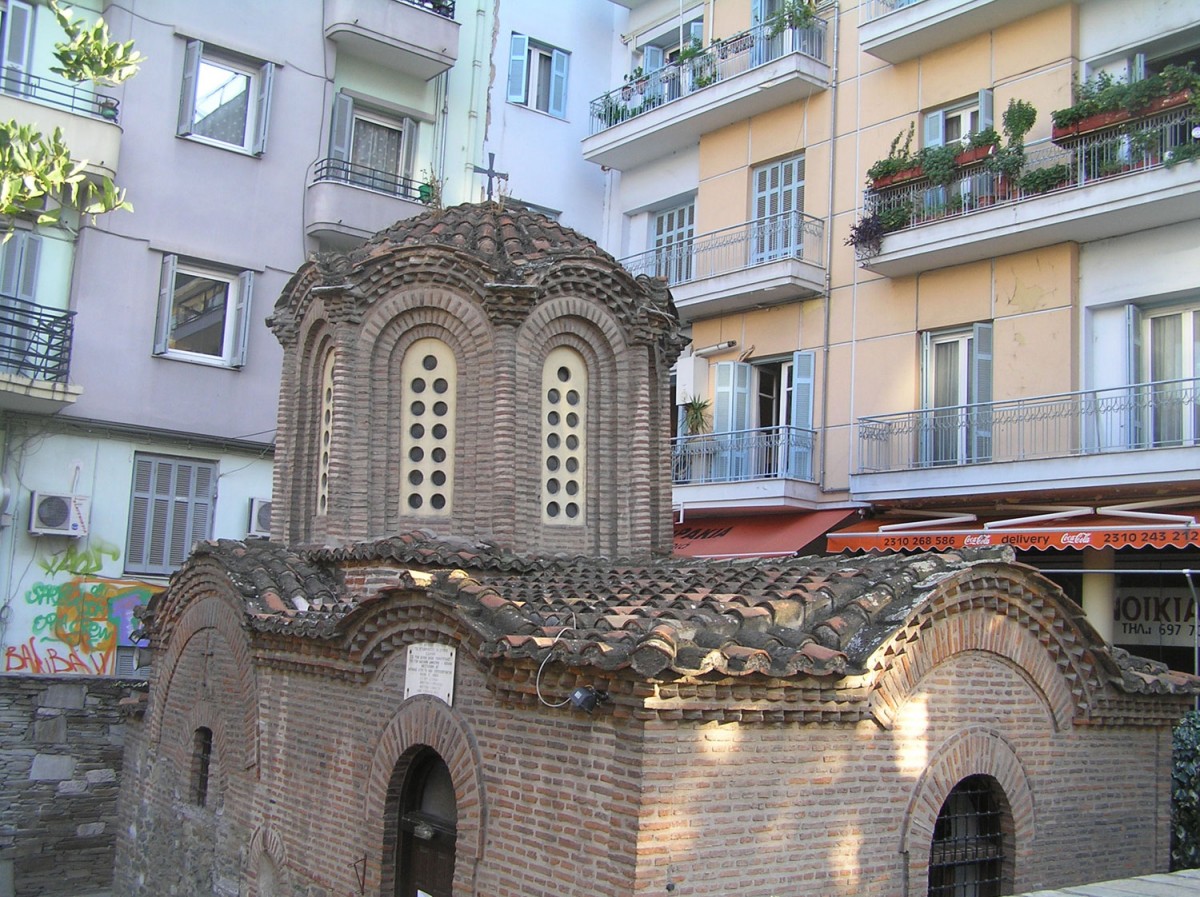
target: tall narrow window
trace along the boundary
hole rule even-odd
[[[453,496],[456,399],[456,362],[451,348],[439,340],[428,338],[415,341],[405,354],[401,367],[403,404],[401,411],[401,445],[404,461],[401,506],[401,513],[434,516],[449,516]]]
[[[323,176],[381,192],[413,199],[418,199],[418,190],[412,179],[416,146],[417,124],[412,118],[390,116],[356,101],[348,94],[340,92],[335,97],[331,126],[329,157]]]
[[[922,335],[922,407],[928,412],[921,418],[921,457],[924,464],[959,464],[986,461],[991,458],[992,344],[992,327],[990,323],[979,323],[969,329],[935,333],[927,332]]]
[[[1141,369],[1149,382],[1147,407],[1149,420],[1146,430],[1152,446],[1176,446],[1196,443],[1200,438],[1200,407],[1196,399],[1196,385],[1200,376],[1200,309],[1191,308],[1143,313],[1145,332],[1142,342]]]
[[[194,732],[191,782],[192,802],[198,806],[206,806],[209,792],[211,763],[213,748],[213,734],[211,730],[205,727],[200,727]]]
[[[1,14],[3,28],[0,37],[3,53],[2,79],[0,87],[6,94],[28,94],[31,90],[30,72],[33,44],[34,11],[32,5],[24,0],[8,0],[6,8]]]
[[[718,481],[779,477],[808,480],[812,478],[813,436],[813,392],[814,352],[799,351],[783,359],[766,360],[757,363],[725,362],[717,365],[714,424],[715,437],[719,449],[713,460],[713,475]]]
[[[754,217],[750,263],[757,264],[792,256],[799,256],[802,252],[805,164],[804,156],[800,155],[758,167],[752,173],[754,197]]]
[[[656,275],[667,279],[668,283],[675,284],[690,281],[692,274],[692,241],[694,234],[695,204],[690,201],[684,205],[657,213],[654,218],[654,248],[656,252]]]
[[[334,372],[335,354],[331,350],[326,356],[322,370],[321,385],[320,415],[318,455],[318,475],[317,514],[322,515],[327,514],[329,495],[330,454],[331,450],[334,410]]]
[[[406,896],[424,894],[428,897],[452,897],[457,829],[457,809],[455,789],[449,770],[440,756],[429,749],[413,759],[403,785],[400,805],[399,836],[396,847],[397,885],[396,894]]]
[[[585,429],[587,414],[588,385],[587,372],[583,358],[572,349],[560,347],[551,351],[544,366],[542,382],[543,486],[543,521],[552,524],[582,524],[584,520],[586,457]]]
[[[42,246],[42,238],[27,231],[15,229],[0,249],[0,370],[28,376],[37,376],[38,372],[49,368],[52,360],[47,329],[38,326],[41,310],[35,307],[39,262]]]
[[[928,897],[998,897],[1004,891],[1004,837],[1011,824],[1007,819],[1006,803],[998,784],[990,776],[974,775],[961,780],[951,791],[944,802],[937,818],[931,845]]]
[[[125,567],[126,572],[150,574],[170,574],[182,564],[195,541],[210,538],[217,485],[217,464],[193,459],[139,454],[134,456],[134,473]]]

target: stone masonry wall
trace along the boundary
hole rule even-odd
[[[117,804],[125,727],[118,703],[129,692],[130,682],[105,678],[2,676],[0,680],[0,897],[77,897],[106,892],[112,882]]]

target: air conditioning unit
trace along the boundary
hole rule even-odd
[[[30,516],[28,531],[33,535],[52,535],[74,537],[87,536],[90,498],[86,496],[54,493],[34,492],[31,497]]]
[[[251,498],[249,505],[249,517],[247,531],[247,537],[269,538],[271,533],[272,500],[268,498]]]

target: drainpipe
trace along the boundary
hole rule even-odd
[[[835,192],[837,119],[840,3],[833,4],[831,62],[831,80],[829,169],[828,178],[828,213],[826,231],[826,270],[823,303],[822,387],[821,408],[821,440],[819,486],[822,493],[830,491],[826,483],[829,392],[831,300],[831,277],[833,258],[832,225]]]

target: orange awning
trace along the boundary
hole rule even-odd
[[[1008,544],[1017,550],[1106,548],[1139,548],[1200,547],[1200,519],[1192,509],[1168,511],[1171,517],[1193,519],[1190,523],[1185,520],[1152,519],[1150,514],[1132,516],[1099,512],[1035,521],[978,520],[973,522],[901,521],[896,518],[880,518],[860,522],[828,535],[827,547],[830,552],[861,551],[932,551]]]
[[[857,512],[853,508],[810,512],[731,517],[690,518],[674,526],[674,554],[682,556],[716,558],[757,557],[789,555],[803,549]]]

